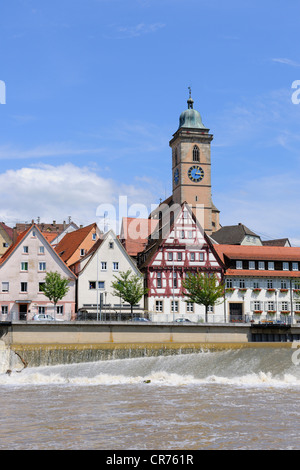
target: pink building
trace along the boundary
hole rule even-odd
[[[76,275],[69,269],[50,244],[34,222],[28,229],[20,234],[15,242],[5,253],[0,259],[0,320],[32,320],[34,315],[41,313],[49,314],[56,319],[71,320],[75,314],[75,301]],[[57,272],[63,277],[69,279],[69,290],[65,297],[57,303],[56,312],[54,312],[54,306],[44,294],[41,290],[47,272]]]

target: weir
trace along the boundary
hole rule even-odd
[[[212,351],[227,349],[236,349],[266,346],[271,347],[278,344],[282,347],[291,347],[290,342],[270,342],[266,339],[262,342],[255,342],[258,337],[256,328],[254,340],[252,336],[251,325],[242,324],[238,325],[222,324],[189,324],[185,325],[167,323],[135,324],[127,322],[66,322],[62,323],[54,322],[43,322],[39,323],[31,322],[3,322],[0,326],[0,336],[2,347],[0,351],[0,371],[30,367],[121,359],[157,356],[165,356],[194,353],[207,350]],[[292,333],[299,338],[299,326]]]

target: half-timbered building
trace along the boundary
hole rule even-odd
[[[181,317],[194,321],[203,321],[205,316],[205,307],[187,301],[186,294],[181,282],[189,272],[216,273],[220,280],[223,278],[224,270],[223,265],[209,237],[200,225],[188,204],[178,205],[174,204],[161,210],[157,229],[152,233],[146,248],[138,257],[138,266],[145,276],[145,282],[148,292],[145,301],[145,305],[153,321],[173,321]],[[215,313],[223,318],[223,308],[221,304],[210,309],[210,314]]]

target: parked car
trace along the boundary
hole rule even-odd
[[[141,322],[150,322],[150,320],[146,318],[140,317],[136,317],[132,319],[132,321]]]
[[[61,319],[54,319],[54,317],[48,314],[35,314],[33,318],[34,321],[64,321]]]
[[[192,323],[189,319],[185,318],[178,318],[174,321],[177,323]]]

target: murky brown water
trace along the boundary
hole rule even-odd
[[[122,360],[27,369],[20,373],[14,372],[9,376],[5,374],[0,374],[0,396],[2,407],[0,418],[0,449],[72,449],[141,450],[145,449],[168,450],[228,449],[300,449],[300,366],[294,365],[291,359],[292,350],[251,349],[247,350],[195,354],[179,356]]]

